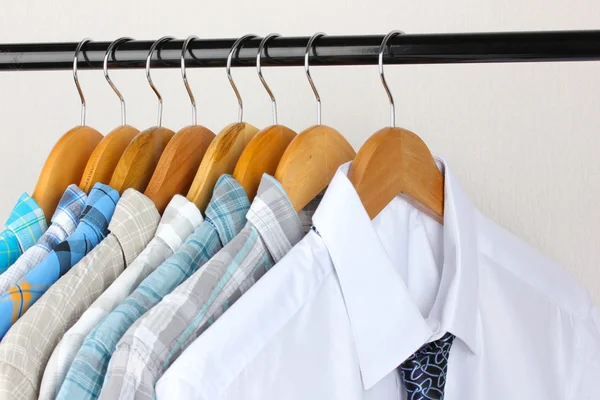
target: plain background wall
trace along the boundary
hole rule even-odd
[[[586,286],[600,303],[600,62],[578,63],[404,66],[387,67],[386,76],[397,101],[397,124],[418,133],[435,153],[443,155],[481,211],[564,266]],[[292,2],[269,0],[208,2],[149,0],[142,1],[4,0],[0,14],[0,42],[78,41],[85,37],[105,41],[128,35],[138,39],[155,39],[162,36],[238,37],[249,32],[263,35],[274,31],[289,36],[309,35],[320,30],[330,34],[382,34],[396,28],[411,33],[585,29],[599,29],[600,2],[592,0],[487,0],[421,0],[335,1],[311,0]],[[63,132],[79,123],[79,100],[69,71],[53,72],[1,72],[0,217],[3,222],[21,192],[32,191],[47,154]],[[371,133],[388,124],[388,101],[378,79],[377,67],[317,67],[311,71],[323,99],[323,122],[340,130],[357,149]],[[301,66],[296,68],[268,68],[263,71],[278,100],[280,122],[299,131],[315,123],[315,102]],[[189,69],[188,74],[198,102],[199,122],[216,132],[237,118],[236,102],[223,69]],[[142,70],[114,71],[111,76],[128,100],[128,122],[142,130],[155,124],[157,103]],[[79,76],[88,102],[88,124],[105,133],[119,125],[119,103],[99,71],[82,71]],[[165,99],[164,126],[177,130],[191,122],[190,106],[178,69],[155,71],[152,77]],[[270,103],[252,67],[233,71],[245,101],[247,121],[261,128],[271,123]]]

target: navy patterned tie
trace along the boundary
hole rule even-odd
[[[449,353],[455,336],[448,333],[440,339],[423,346],[409,358],[401,364],[400,369],[402,379],[408,393],[408,400],[444,400],[444,388],[446,380]]]

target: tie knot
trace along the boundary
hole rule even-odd
[[[455,336],[450,333],[446,333],[442,338],[426,344],[400,365],[401,376],[408,393],[408,400],[443,400],[444,396],[444,389],[447,371],[449,353]]]
[[[439,354],[448,353],[452,345],[455,336],[450,333],[446,333],[443,337],[435,341],[430,342],[424,345],[407,360],[407,361],[414,357],[427,357],[431,354]]]

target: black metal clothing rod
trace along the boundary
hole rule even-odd
[[[385,58],[385,64],[501,63],[513,62],[600,61],[600,30],[581,31],[511,32],[499,33],[421,34],[402,34],[390,39]],[[73,58],[77,43],[28,43],[24,44],[0,44],[0,70],[72,70]],[[324,36],[315,41],[310,65],[377,65],[382,35],[365,36]],[[305,49],[309,37],[281,37],[270,40],[265,47],[262,62],[263,66],[303,66]],[[208,39],[191,41],[186,58],[188,67],[224,67],[234,39]],[[119,45],[110,61],[110,68],[144,68],[149,49],[154,41],[130,41]],[[152,59],[152,68],[179,68],[183,40],[173,40],[161,44]],[[110,42],[92,42],[84,46],[79,57],[79,69],[101,69],[104,56]],[[233,61],[233,66],[255,66],[256,56],[260,38],[245,41]]]

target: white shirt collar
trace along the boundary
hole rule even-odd
[[[313,218],[314,226],[327,246],[338,277],[355,339],[364,389],[368,390],[398,366],[436,334],[427,322],[432,319],[440,322],[439,333],[451,332],[474,353],[478,347],[478,272],[478,256],[475,218],[476,210],[447,167],[443,159],[435,157],[445,177],[445,195],[443,237],[444,245],[444,262],[438,294],[427,320],[423,317],[411,298],[402,277],[396,272],[353,186],[347,177],[350,163],[345,164],[339,168]]]

